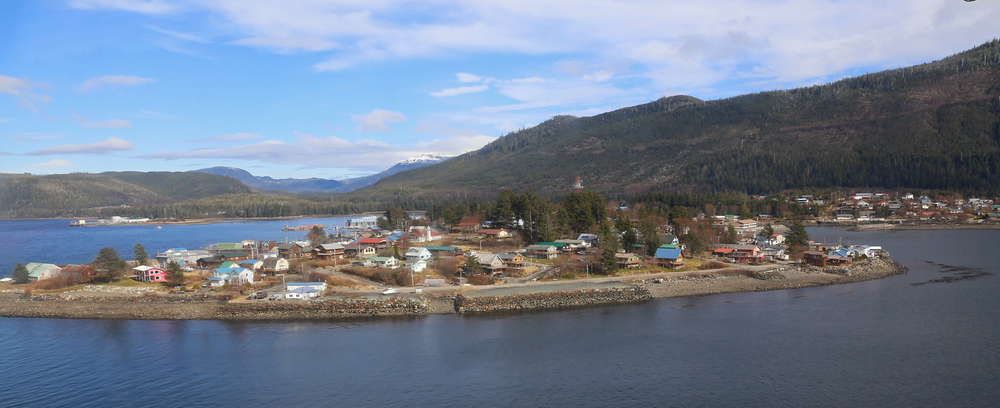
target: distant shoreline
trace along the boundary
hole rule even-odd
[[[241,218],[236,217],[216,218],[180,219],[152,219],[146,222],[136,223],[93,223],[81,228],[96,226],[158,226],[181,225],[204,225],[226,223],[259,222],[270,221],[286,221],[302,219],[325,218],[334,218],[341,217],[345,218],[366,216],[366,214],[333,215],[325,214],[323,215],[308,215],[273,217],[263,217]],[[86,217],[78,218],[28,218],[4,219],[0,221],[63,220],[67,222],[78,220],[97,221],[102,218]]]
[[[985,230],[1000,229],[1000,223],[989,222],[971,223],[926,222],[903,222],[899,223],[881,222],[871,222],[861,223],[845,221],[812,221],[805,224],[811,226],[841,229],[852,231],[906,230]]]

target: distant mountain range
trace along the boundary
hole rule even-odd
[[[318,178],[298,179],[291,178],[277,179],[266,176],[256,176],[245,170],[232,167],[213,167],[193,171],[231,177],[250,187],[265,190],[279,190],[297,193],[302,192],[348,192],[369,186],[381,179],[403,171],[438,163],[453,156],[436,154],[422,154],[399,162],[387,169],[377,174],[355,178],[336,180]]]

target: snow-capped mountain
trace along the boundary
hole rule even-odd
[[[275,179],[265,176],[255,176],[245,170],[231,167],[215,167],[197,170],[196,171],[233,177],[251,187],[262,189],[274,189],[295,192],[313,191],[324,192],[328,191],[341,192],[347,192],[371,185],[383,178],[403,171],[438,163],[454,156],[445,155],[433,154],[423,154],[408,158],[379,173],[373,175],[355,178],[339,180],[334,180],[318,178],[302,179]]]

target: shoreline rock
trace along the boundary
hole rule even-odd
[[[776,268],[772,270],[736,273],[725,270],[712,274],[645,279],[623,280],[628,286],[548,292],[503,296],[426,295],[420,298],[395,297],[371,300],[361,299],[328,299],[317,301],[248,302],[229,302],[230,297],[225,295],[167,295],[123,293],[117,296],[81,296],[71,293],[59,295],[28,295],[13,293],[0,293],[0,317],[150,320],[223,320],[232,321],[358,319],[382,317],[423,316],[430,314],[477,314],[519,311],[529,311],[643,302],[658,298],[664,298],[792,289],[867,281],[905,273],[907,269],[885,255],[845,267],[825,267],[803,266]]]

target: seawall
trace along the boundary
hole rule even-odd
[[[155,295],[122,297],[63,297],[47,295],[32,295],[0,294],[0,317],[92,319],[163,320],[280,320],[358,318],[385,316],[416,316],[428,314],[429,309],[425,302],[416,299],[396,298],[373,300],[330,300],[318,302],[299,301],[227,303],[228,297],[212,297],[196,295],[182,296],[161,296]]]
[[[643,302],[654,298],[649,291],[639,286],[619,287],[536,293],[504,296],[486,296],[468,297],[461,295],[456,296],[454,302],[456,312],[462,314],[469,314],[514,311],[521,311],[586,306]]]

